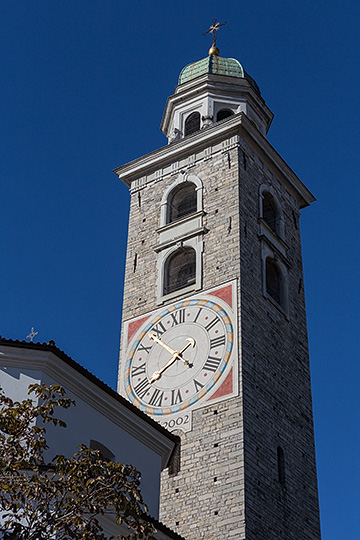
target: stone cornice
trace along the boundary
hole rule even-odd
[[[241,135],[248,144],[279,180],[297,200],[300,208],[306,207],[316,199],[266,139],[256,128],[244,113],[239,113],[223,121],[214,124],[209,127],[154,151],[114,170],[115,174],[130,188],[132,181],[143,177],[180,159],[214,145],[235,135]]]

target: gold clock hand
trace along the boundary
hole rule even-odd
[[[185,365],[189,365],[189,361],[185,360],[182,356],[186,349],[190,347],[190,346],[193,347],[195,346],[195,340],[192,338],[187,338],[188,344],[185,345],[182,350],[178,353],[179,357],[183,362]]]
[[[174,350],[158,338],[154,333],[150,332],[148,332],[148,336],[153,340],[158,343],[169,352],[173,355],[177,353],[179,352]]]
[[[182,353],[186,351],[185,350],[191,346],[194,347],[195,345],[195,340],[192,338],[187,338],[188,343],[186,344],[180,352],[175,351],[174,353],[168,362],[159,370],[155,371],[149,380],[150,383],[152,383],[160,378],[163,372],[176,362],[176,360],[182,360],[185,365],[189,365],[189,361],[188,361],[183,358],[182,357]]]
[[[178,354],[179,353],[175,352],[168,362],[159,370],[155,371],[149,380],[150,383],[152,383],[160,378],[163,372],[174,363],[175,363],[178,358]]]

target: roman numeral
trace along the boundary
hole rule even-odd
[[[146,372],[145,365],[145,361],[144,363],[137,367],[135,366],[132,367],[132,376],[134,377],[139,375],[147,373]]]
[[[151,346],[147,347],[145,347],[141,342],[138,348],[138,352],[143,351],[145,351],[148,355],[151,349]]]
[[[145,378],[138,384],[134,387],[134,389],[139,398],[142,399],[148,391],[150,389],[150,385],[149,381]]]
[[[217,370],[221,360],[221,358],[213,357],[214,356],[209,356],[207,360],[202,369],[215,372]]]
[[[223,335],[214,338],[210,340],[210,347],[211,349],[219,346],[225,345],[225,335]]]
[[[205,386],[198,381],[194,379],[193,381],[194,383],[196,392],[197,392],[203,388]]]
[[[171,405],[175,405],[182,402],[182,398],[181,394],[180,389],[176,390],[172,390],[171,403]]]
[[[200,307],[193,322],[196,323],[199,316],[202,310]]]
[[[161,336],[165,331],[166,330],[161,321],[159,322],[158,322],[156,326],[155,326],[150,330],[153,332],[157,335],[157,337]]]
[[[164,393],[162,390],[162,393],[159,389],[155,389],[154,392],[149,401],[149,405],[153,406],[157,406],[161,407]]]
[[[208,323],[205,327],[207,331],[208,331],[216,325],[219,321],[219,320],[216,316],[213,320]]]
[[[185,309],[181,309],[171,313],[170,314],[172,318],[173,322],[172,326],[176,325],[180,323],[184,323],[185,321]]]

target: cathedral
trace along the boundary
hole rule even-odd
[[[161,475],[160,521],[188,540],[216,540],[220,537],[237,540],[320,540],[320,530],[309,361],[299,220],[301,211],[316,199],[266,139],[273,117],[256,83],[237,59],[221,57],[215,41],[219,23],[212,24],[213,42],[207,57],[183,67],[174,92],[167,100],[161,126],[169,144],[114,170],[131,194],[123,308],[123,315],[118,390],[130,402],[182,440],[176,456]]]

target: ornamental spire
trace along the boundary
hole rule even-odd
[[[212,38],[213,42],[211,47],[209,50],[209,56],[210,56],[214,55],[219,56],[220,52],[218,48],[216,46],[216,39],[217,39],[216,35],[216,31],[222,26],[226,24],[226,21],[220,23],[216,20],[218,19],[213,19],[212,25],[210,27],[207,31],[203,32],[203,36],[209,33],[212,33]]]

